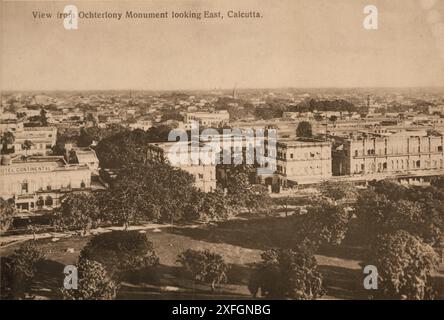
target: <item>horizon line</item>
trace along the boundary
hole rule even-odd
[[[133,91],[156,92],[166,92],[189,91],[224,91],[229,90],[231,91],[235,88],[237,91],[242,90],[268,90],[291,89],[307,90],[318,89],[325,89],[323,90],[332,89],[444,89],[444,86],[438,85],[421,85],[419,86],[337,86],[339,87],[331,86],[322,86],[316,87],[312,86],[302,87],[292,86],[270,87],[235,87],[214,88],[188,88],[166,89],[153,89],[131,88],[120,88],[98,89],[1,89],[0,93],[21,92],[86,92],[109,91]]]

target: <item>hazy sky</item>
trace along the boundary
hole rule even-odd
[[[186,0],[166,1],[1,1],[1,82],[3,90],[17,90],[174,89],[205,89],[243,87],[295,87],[440,86],[444,84],[444,0],[208,0],[204,1]],[[80,11],[113,12],[138,11],[142,12],[219,10],[225,15],[227,10],[256,10],[264,16],[260,19],[169,20],[80,20],[78,30],[65,30],[61,19],[34,19],[31,11],[61,13],[65,4],[75,4]],[[365,30],[362,25],[365,15],[362,10],[366,4],[375,4],[379,11],[379,30]]]

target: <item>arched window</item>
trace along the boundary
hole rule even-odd
[[[44,200],[42,196],[40,196],[37,201],[36,204],[38,207],[42,207],[44,204]]]
[[[21,189],[22,193],[28,193],[28,183],[25,179],[21,184]]]
[[[53,200],[51,196],[47,196],[45,203],[46,206],[52,206],[53,204]]]
[[[82,189],[86,187],[86,184],[82,181],[80,185],[80,186]]]

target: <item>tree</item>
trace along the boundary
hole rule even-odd
[[[142,190],[139,184],[133,181],[128,181],[128,183],[119,182],[114,184],[112,188],[97,194],[100,211],[102,213],[106,213],[106,215],[101,214],[103,218],[116,225],[122,225],[126,231],[130,225],[138,224],[144,217],[142,210],[144,200]]]
[[[114,223],[121,223],[126,227],[131,223],[136,223],[142,220],[151,220],[174,223],[181,220],[189,217],[188,211],[195,197],[197,190],[194,185],[194,177],[189,173],[164,163],[153,162],[142,165],[129,166],[122,169],[121,170],[117,179],[105,193],[103,204],[103,211],[108,213]]]
[[[108,272],[114,278],[118,278],[122,277],[124,272],[133,271],[157,265],[159,263],[159,259],[156,255],[154,250],[153,243],[149,241],[145,234],[135,231],[113,231],[94,236],[80,252],[79,261],[88,260],[92,260],[101,263]]]
[[[99,262],[83,259],[78,262],[78,289],[61,289],[61,292],[65,300],[113,300],[116,296],[118,285],[108,274],[104,267]]]
[[[206,282],[211,284],[212,291],[222,282],[227,282],[227,275],[228,267],[221,255],[207,250],[198,250],[188,249],[180,254],[178,257],[178,262],[192,275],[195,280]]]
[[[26,242],[19,247],[11,256],[1,259],[1,289],[0,291],[2,299],[23,299],[30,292],[32,283],[34,279],[37,269],[37,264],[44,259],[45,255],[42,250],[39,249],[34,241]]]
[[[245,204],[249,212],[250,213],[254,212],[265,213],[269,213],[271,204],[271,199],[269,195],[267,187],[260,185],[252,185],[250,189],[248,190],[246,202]]]
[[[28,149],[29,150],[30,150],[34,144],[33,143],[33,142],[29,140],[25,140],[23,144],[22,145],[22,149],[25,150],[25,156],[27,156]]]
[[[14,217],[16,213],[16,208],[13,199],[10,199],[6,200],[0,197],[0,232],[4,232],[5,231],[9,228],[13,221]]]
[[[281,197],[275,198],[273,200],[274,204],[278,206],[280,209],[284,210],[285,216],[286,218],[290,212],[291,207],[294,206],[298,205],[302,202],[301,201],[300,199],[289,194]]]
[[[40,111],[40,121],[42,126],[47,126],[48,124],[47,117],[47,113],[45,109],[43,107]]]
[[[406,199],[408,190],[409,189],[403,186],[399,183],[393,180],[387,179],[384,180],[382,180],[374,182],[370,182],[370,186],[376,193],[384,195],[390,200],[394,201],[398,201],[402,199]]]
[[[232,207],[238,209],[246,206],[246,203],[248,199],[250,185],[247,173],[235,171],[229,176],[227,183],[227,195]]]
[[[90,229],[98,226],[100,222],[99,211],[98,205],[94,195],[84,192],[80,192],[76,193],[68,193],[62,200],[60,208],[57,209],[53,219],[53,224],[59,229],[64,231],[69,230],[82,230],[82,234],[86,234]]]
[[[296,131],[296,136],[299,137],[310,138],[313,136],[311,123],[307,121],[301,121],[298,125]]]
[[[335,203],[328,199],[323,198],[313,199],[312,204],[307,207],[307,213],[304,217],[303,222],[298,226],[301,229],[300,234],[319,244],[326,244],[339,245],[345,237],[348,230],[352,214],[347,207]]]
[[[227,198],[221,190],[217,189],[216,191],[207,193],[200,192],[196,194],[195,200],[193,202],[194,208],[190,208],[189,212],[194,212],[194,217],[191,217],[191,219],[198,219],[206,221],[219,221],[224,220],[229,217],[232,213],[232,209]]]
[[[429,244],[436,245],[440,243],[443,228],[444,216],[444,204],[441,193],[433,194],[434,189],[405,189],[401,189],[399,194],[387,190],[383,187],[384,193],[380,193],[373,191],[378,189],[362,191],[359,195],[355,206],[355,210],[358,220],[358,224],[363,235],[367,235],[367,240],[371,241],[375,240],[375,236],[382,233],[392,233],[399,230],[403,230],[407,231],[413,235],[420,237]]]
[[[8,145],[13,144],[15,140],[15,137],[13,133],[9,131],[5,131],[2,135],[0,141],[1,139],[2,149],[2,154],[6,154],[10,153],[10,150],[8,149]]]
[[[249,284],[249,290],[255,298],[260,290],[262,295],[269,299],[288,299],[307,300],[316,299],[322,296],[324,292],[322,285],[322,275],[317,269],[317,262],[311,251],[300,248],[295,250],[289,249],[273,249],[265,251],[261,254],[262,262],[257,264]]]
[[[381,298],[396,299],[411,299],[420,300],[433,298],[434,294],[430,279],[430,274],[439,266],[439,257],[431,246],[423,243],[420,238],[414,236],[403,230],[399,230],[394,233],[380,235],[370,250],[367,258],[363,265],[373,265],[377,267],[378,273],[378,292]]]
[[[444,190],[444,177],[440,176],[442,177],[437,177],[435,178],[431,181],[431,185],[439,189]]]
[[[335,115],[333,115],[329,117],[329,121],[333,123],[334,125],[338,119],[339,118]]]
[[[354,201],[356,198],[357,192],[353,184],[347,182],[343,182],[323,181],[319,187],[319,191],[323,196],[337,201],[341,200],[347,202]]]

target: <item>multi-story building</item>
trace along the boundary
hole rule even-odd
[[[24,122],[16,119],[1,119],[0,122],[0,134],[1,134],[6,131],[14,132],[18,131],[22,131],[24,127]]]
[[[19,211],[34,211],[40,209],[50,209],[60,205],[60,200],[64,194],[78,190],[89,190],[91,187],[91,172],[87,165],[68,165],[62,156],[44,156],[23,158],[19,156],[12,157],[8,155],[3,155],[1,159],[0,170],[0,197],[7,199],[13,198]]]
[[[192,123],[197,122],[199,126],[206,127],[221,127],[229,122],[229,114],[227,110],[219,110],[212,112],[188,112],[186,115],[186,124],[190,129]]]
[[[99,161],[95,151],[92,149],[88,147],[81,148],[77,147],[70,150],[75,154],[75,158],[77,159],[78,164],[83,165],[87,165],[89,168],[92,174],[97,175],[99,175]]]
[[[331,159],[331,143],[329,142],[312,139],[282,139],[278,140],[276,147],[277,152],[276,171],[279,177],[281,185],[285,186],[289,185],[317,183],[328,179],[332,176]]]
[[[213,192],[216,188],[216,170],[215,159],[211,160],[207,163],[201,159],[202,154],[201,152],[204,144],[200,142],[198,150],[193,149],[190,142],[165,142],[161,143],[156,143],[150,144],[147,153],[147,158],[156,161],[165,161],[172,165],[190,173],[195,177],[195,186],[200,190],[204,192]],[[175,160],[171,159],[170,154],[174,154]],[[216,154],[209,154],[210,158]],[[197,158],[197,161],[192,160]]]
[[[15,139],[13,144],[14,148],[14,154],[29,155],[46,155],[48,150],[55,146],[57,137],[57,129],[54,127],[25,127],[21,130],[16,130],[14,134]],[[29,149],[26,148],[25,140],[30,142]]]
[[[383,135],[368,134],[351,137],[340,141],[333,153],[333,171],[334,175],[365,175],[391,173],[389,174],[405,173],[423,170],[439,170],[444,168],[443,160],[444,156],[443,149],[443,136],[429,135],[425,132],[407,132],[409,131]]]
[[[55,146],[57,137],[57,128],[53,127],[25,127],[22,121],[18,120],[2,120],[0,123],[0,135],[7,131],[11,132],[14,136],[14,140],[12,144],[8,146],[14,154],[27,155],[46,155],[48,150],[54,146]],[[26,141],[30,143],[25,143]]]
[[[444,105],[438,105],[436,106],[429,106],[428,109],[429,114],[439,114],[444,115]]]

